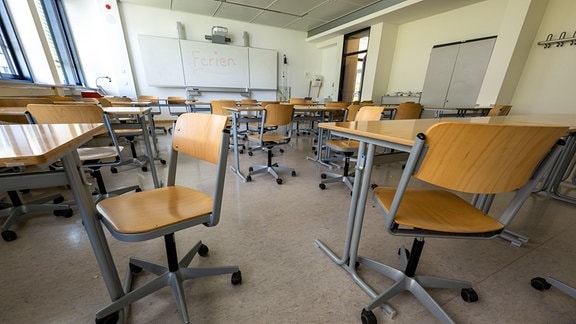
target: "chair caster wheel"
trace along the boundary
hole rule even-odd
[[[248,182],[251,182],[252,180],[251,176],[248,175],[246,178],[247,183]]]
[[[284,182],[283,181],[281,178],[277,178],[279,179],[276,179],[277,184],[280,185]]]
[[[209,248],[204,244],[201,244],[198,251],[198,255],[202,256],[200,257],[205,257],[207,256],[209,252]]]
[[[243,154],[245,152],[243,150],[239,150],[239,154]]]
[[[63,197],[59,197],[53,200],[54,205],[55,204],[59,204],[63,202],[64,200],[64,198]]]
[[[478,296],[476,292],[475,292],[473,288],[465,288],[461,290],[461,296],[463,299],[465,301],[469,303],[478,301]]]
[[[551,284],[547,282],[544,278],[540,277],[536,277],[532,279],[531,280],[531,286],[536,289],[540,291],[543,291],[549,289],[551,286]]]
[[[326,189],[326,185],[324,184],[319,184],[319,188],[322,190],[325,190]]]
[[[54,210],[53,213],[56,216],[61,216],[65,218],[68,218],[72,216],[73,214],[73,213],[72,209],[65,209],[63,210]]]
[[[4,240],[8,242],[15,240],[17,238],[17,234],[13,231],[9,230],[4,230],[6,231],[2,231],[1,235]]]
[[[140,169],[144,172],[147,172],[148,170],[148,168],[147,167],[143,167]]]
[[[241,271],[237,271],[232,274],[231,281],[232,285],[239,285],[243,282],[242,281]]]
[[[253,167],[249,167],[248,170],[249,172],[253,172],[254,171]]]
[[[279,150],[280,153],[284,153],[284,150],[282,149]]]
[[[251,151],[249,151],[248,154],[249,156],[253,156],[253,152]]]
[[[135,265],[131,263],[129,263],[129,268],[131,273],[140,273],[143,269],[142,267]]]
[[[297,175],[296,172],[297,171],[292,171],[291,174],[291,176],[295,177]]]
[[[117,168],[111,167],[110,169],[111,173],[115,174],[119,172],[118,171]]]
[[[361,320],[363,324],[377,324],[377,319],[375,315],[372,311],[368,311],[364,309],[363,308],[361,315]]]
[[[326,179],[327,177],[328,176],[324,173],[322,173],[320,177],[322,178],[320,179]]]
[[[118,311],[100,319],[96,318],[94,323],[99,324],[115,324],[118,322],[119,318]]]
[[[166,160],[162,159],[161,158],[160,162],[162,165],[166,165]]]

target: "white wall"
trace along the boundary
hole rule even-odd
[[[437,15],[400,25],[398,29],[397,39],[392,67],[391,69],[387,93],[401,91],[405,92],[409,91],[418,92],[422,90],[431,50],[434,45],[455,42],[472,39],[497,35],[504,10],[508,0],[489,0]]]

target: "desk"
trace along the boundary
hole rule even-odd
[[[316,157],[307,157],[307,159],[312,161],[317,162],[331,169],[333,165],[326,162],[329,158],[330,152],[327,150],[324,158],[322,158],[323,136],[323,132],[319,130],[318,135],[316,153]],[[389,107],[384,107],[383,112],[389,112],[390,119],[393,119],[394,113],[396,109],[396,106],[387,106]],[[323,108],[326,110],[333,111],[331,112],[341,110],[341,108],[333,107],[331,108]],[[314,107],[308,107],[308,109],[314,109]]]
[[[259,121],[263,126],[265,119],[265,114],[261,114],[261,116],[255,118],[254,116],[243,118],[241,117],[242,113],[257,112],[262,112],[265,108],[258,106],[236,106],[232,107],[222,107],[226,110],[231,112],[232,116],[232,130],[234,153],[234,157],[235,161],[233,166],[231,166],[231,170],[239,176],[243,181],[247,181],[247,178],[242,173],[240,169],[239,157],[238,140],[238,125],[243,122],[252,122]]]
[[[104,112],[108,114],[129,116],[136,116],[139,123],[139,126],[142,131],[146,149],[147,155],[146,159],[148,160],[155,188],[158,188],[162,186],[158,179],[154,161],[157,157],[158,151],[159,150],[155,149],[156,153],[155,155],[153,151],[151,142],[155,143],[153,123],[151,123],[151,131],[147,128],[145,117],[147,116],[150,121],[151,107],[103,107]],[[152,134],[153,140],[151,141],[149,134]],[[161,162],[166,163],[166,161],[160,159]],[[128,126],[128,124],[121,124]]]
[[[471,112],[474,116],[486,116],[492,107],[424,107],[423,110],[434,110],[434,118],[451,117],[470,117]],[[444,111],[450,111],[447,115]]]
[[[187,112],[211,112],[211,103],[209,102],[203,102],[188,100],[186,100],[185,103]],[[200,105],[203,108],[199,108]],[[175,104],[170,104],[173,105]]]
[[[83,169],[77,153],[76,148],[89,140],[104,128],[102,124],[56,124],[46,125],[25,124],[21,125],[0,125],[0,137],[9,140],[0,142],[0,167],[12,167],[16,166],[31,167],[38,165],[47,165],[61,158],[66,172],[44,172],[44,181],[54,184],[65,183],[70,185],[75,199],[82,222],[86,231],[105,283],[112,301],[124,295],[113,259],[106,241],[90,191],[90,187],[85,178]],[[4,186],[10,186],[15,190],[20,189],[26,176],[25,172],[1,177]],[[40,180],[35,175],[31,174],[35,181]]]
[[[485,117],[400,120],[360,122],[342,122],[320,123],[319,127],[328,130],[338,135],[360,141],[358,160],[347,224],[345,241],[342,256],[339,257],[323,243],[319,239],[314,242],[322,250],[336,263],[349,272],[353,279],[371,298],[375,298],[378,294],[360,278],[356,271],[355,265],[358,255],[358,250],[365,208],[369,189],[372,165],[376,146],[380,146],[404,152],[410,152],[417,134],[425,132],[428,128],[437,123],[445,121],[453,121],[471,123],[483,123],[516,125],[520,124],[533,125],[569,126],[570,135],[576,134],[576,115],[570,114],[551,114],[547,115],[520,115]],[[503,214],[500,220],[506,226],[518,209]],[[393,316],[395,312],[390,306],[385,305],[384,310],[389,316]],[[531,194],[532,190],[527,190],[522,194],[526,197]],[[519,200],[520,207],[523,200]]]

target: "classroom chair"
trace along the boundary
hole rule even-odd
[[[358,151],[359,145],[359,141],[348,139],[330,139],[326,141],[326,148],[344,156],[342,159],[344,163],[342,175],[340,174],[325,172],[320,175],[322,179],[318,187],[323,190],[326,189],[326,184],[329,183],[343,182],[351,191],[353,183],[353,175],[349,174],[350,163],[354,154]],[[380,106],[365,106],[360,108],[357,113],[353,113],[360,105],[351,105],[352,110],[349,114],[354,116],[354,121],[361,121],[380,120],[384,108]]]
[[[478,296],[469,282],[415,274],[426,238],[459,239],[487,239],[498,237],[506,225],[503,220],[514,214],[526,198],[521,188],[532,189],[542,161],[555,156],[559,147],[555,145],[566,132],[568,127],[561,127],[479,124],[451,122],[442,122],[431,127],[424,133],[418,134],[400,180],[396,187],[378,187],[374,189],[374,201],[384,216],[386,230],[392,235],[414,237],[410,251],[403,247],[393,252],[400,255],[401,268],[397,269],[369,258],[358,257],[355,261],[395,281],[393,285],[378,295],[361,311],[362,323],[373,324],[377,322],[373,309],[385,303],[403,291],[409,291],[432,313],[442,322],[453,322],[449,316],[424,288],[460,288],[462,298],[467,302],[478,301]],[[493,218],[482,208],[461,197],[459,193],[491,195],[505,192],[516,192],[500,218]],[[425,187],[413,187],[415,181],[426,183]]]
[[[393,115],[393,120],[412,119],[420,119],[423,109],[423,105],[413,102],[404,102],[399,104],[395,111]]]
[[[184,113],[188,112],[186,105],[186,100],[184,97],[180,96],[168,96],[166,100],[167,105],[168,107],[168,111],[170,116],[175,116],[177,117]],[[167,131],[171,134],[173,127],[169,127]]]
[[[258,134],[249,134],[247,139],[257,145],[248,148],[250,156],[255,151],[261,150],[267,154],[267,165],[251,165],[247,177],[248,182],[252,181],[252,176],[257,174],[266,172],[271,175],[276,179],[277,184],[283,184],[283,179],[279,176],[278,172],[290,172],[291,176],[296,176],[295,168],[281,167],[276,163],[272,163],[273,151],[285,152],[279,147],[289,143],[292,135],[292,123],[294,115],[294,106],[290,104],[269,104],[262,111],[264,121],[264,125],[260,125]]]
[[[159,276],[133,291],[128,285],[126,294],[98,312],[96,316],[96,323],[108,323],[117,318],[119,310],[166,286],[171,286],[175,298],[177,308],[183,322],[189,323],[189,319],[183,286],[183,282],[193,278],[232,273],[231,283],[235,285],[241,284],[242,280],[241,272],[237,266],[189,268],[189,266],[196,254],[203,257],[208,255],[209,248],[200,241],[178,262],[175,233],[195,226],[214,227],[219,223],[226,170],[229,139],[229,134],[226,129],[227,117],[211,114],[186,113],[178,117],[173,134],[167,186],[128,195],[106,199],[97,204],[97,209],[105,226],[116,239],[126,242],[139,242],[164,237],[167,267],[135,257],[130,258],[127,282],[132,282],[133,274],[145,270]],[[178,160],[180,154],[197,159],[200,163],[215,164],[217,168],[216,176],[212,177],[215,187],[212,196],[192,188],[178,185],[176,176]]]
[[[135,185],[109,190],[106,186],[100,170],[104,166],[119,166],[133,163],[132,159],[123,159],[121,154],[123,149],[119,144],[116,134],[111,127],[109,118],[99,106],[95,105],[50,105],[32,104],[28,106],[28,114],[31,122],[39,124],[84,123],[104,123],[106,127],[99,135],[111,140],[112,145],[104,146],[84,146],[77,149],[82,166],[90,170],[90,175],[96,180],[97,190],[94,194],[96,201],[115,195],[118,195],[132,191],[141,191],[140,185]]]
[[[26,214],[44,211],[52,211],[54,215],[58,216],[71,217],[73,213],[69,204],[64,203],[64,197],[59,194],[53,194],[26,200],[22,199],[22,194],[30,193],[30,189],[35,189],[32,183],[29,188],[24,188],[18,191],[10,190],[6,191],[10,204],[0,211],[0,217],[7,217],[0,228],[2,238],[8,242],[15,240],[18,237],[16,232],[10,229],[18,220]],[[30,103],[38,103],[51,104],[52,100],[45,97],[0,97],[0,107],[22,107],[24,111],[26,106]],[[1,115],[0,122],[21,124],[28,123],[25,113],[20,114],[10,115]],[[5,174],[22,171],[19,168],[0,168],[0,174]]]
[[[150,102],[151,112],[152,118],[153,120],[155,116],[161,115],[161,111],[159,99],[157,96],[147,95],[141,95],[136,99],[140,102]],[[167,128],[162,126],[158,126],[154,125],[154,130],[160,130],[163,134],[167,134]]]
[[[508,115],[510,111],[512,106],[510,105],[495,105],[494,107],[490,109],[490,110],[487,114],[487,116],[504,116]]]

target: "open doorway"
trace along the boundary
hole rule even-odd
[[[366,64],[369,35],[369,28],[368,28],[344,36],[343,57],[342,62],[339,95],[339,101],[350,102],[361,101],[361,97],[363,82],[364,72]]]

